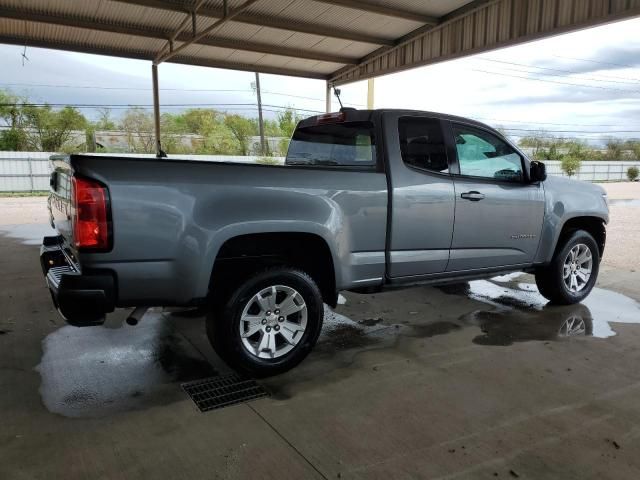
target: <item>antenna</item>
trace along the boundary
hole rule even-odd
[[[341,90],[340,89],[333,86],[334,94],[336,98],[337,98],[341,108],[342,110],[343,106],[340,96],[341,92]]]

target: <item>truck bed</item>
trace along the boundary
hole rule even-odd
[[[310,232],[326,240],[332,247],[338,289],[344,289],[380,283],[384,277],[387,210],[387,182],[384,172],[348,171],[326,167],[282,166],[109,156],[73,155],[55,158],[54,164],[58,180],[50,200],[53,224],[62,236],[65,244],[73,251],[69,221],[70,202],[69,175],[76,175],[97,180],[108,187],[114,247],[107,253],[74,252],[82,269],[101,269],[107,264],[117,278],[118,306],[143,304],[186,304],[206,297],[212,267],[217,253],[226,240],[241,235],[270,232]]]

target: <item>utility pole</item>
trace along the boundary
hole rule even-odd
[[[266,155],[265,140],[264,129],[262,108],[261,95],[259,73],[255,71],[255,86],[257,97],[258,110],[259,122],[259,129],[261,149],[261,155]]]
[[[155,146],[156,156],[158,158],[167,157],[166,153],[162,150],[161,146],[160,133],[160,120],[159,97],[158,67],[156,64],[152,64],[152,73],[153,95],[154,117]]]

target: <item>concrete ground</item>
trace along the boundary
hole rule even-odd
[[[598,287],[580,306],[547,307],[528,277],[511,275],[444,289],[422,288],[372,295],[344,294],[345,303],[326,313],[322,338],[311,356],[292,372],[262,382],[272,396],[202,414],[180,388],[181,383],[227,371],[208,346],[201,317],[151,310],[135,328],[120,324],[127,312],[113,314],[105,326],[79,329],[65,325],[53,310],[38,264],[37,243],[47,227],[41,199],[0,199],[0,447],[0,479],[278,478],[423,478],[640,479],[640,307],[640,274],[637,270],[640,246],[636,236],[640,207],[631,202],[612,204],[608,243]],[[639,188],[620,195],[618,201],[640,199]]]

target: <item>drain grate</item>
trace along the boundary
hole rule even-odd
[[[182,384],[183,390],[189,395],[201,412],[204,412],[236,404],[243,403],[255,399],[268,396],[268,392],[254,380],[235,374],[213,377]]]

